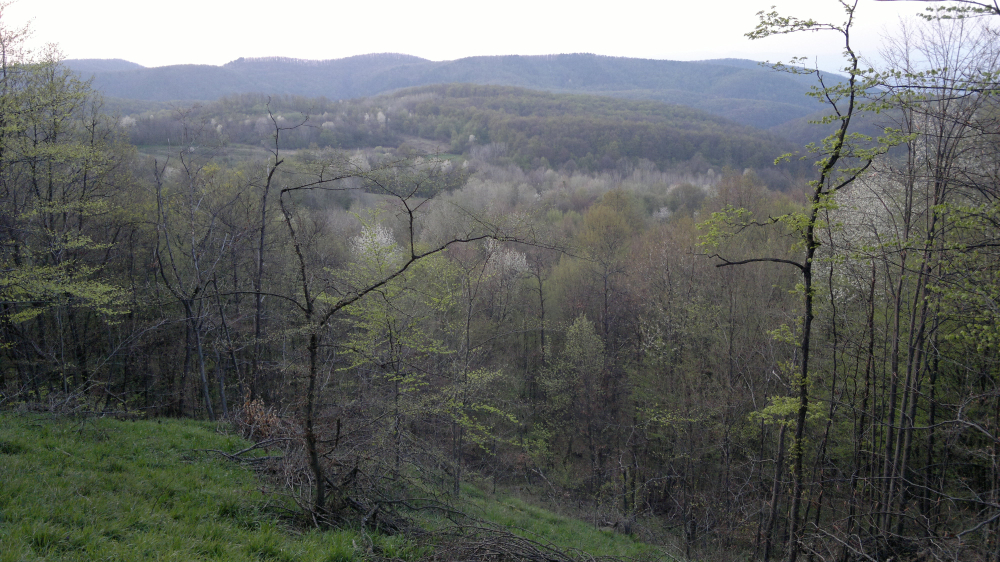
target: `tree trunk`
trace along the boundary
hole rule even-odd
[[[785,434],[787,426],[783,424],[779,428],[778,445],[778,449],[772,488],[769,513],[764,531],[764,562],[769,562],[773,540],[773,534],[775,523],[778,517],[778,506],[780,497],[781,483],[781,475],[784,470],[784,454]]]

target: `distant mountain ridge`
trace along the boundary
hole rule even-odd
[[[76,72],[84,75],[91,74],[137,70],[145,69],[147,67],[122,59],[72,59],[63,62]]]
[[[797,76],[776,73],[749,60],[679,61],[643,59],[584,54],[485,56],[464,58],[451,61],[435,61],[390,52],[327,60],[310,60],[281,57],[241,58],[222,65],[177,65],[149,68],[122,60],[78,59],[65,61],[66,65],[86,78],[93,77],[93,85],[110,97],[154,101],[189,100],[211,101],[228,94],[257,92],[343,99],[366,97],[415,86],[454,83],[513,86],[554,92],[591,94],[641,100],[645,99],[690,106],[747,125],[766,129],[807,115],[819,108],[815,101],[805,96],[810,84]]]

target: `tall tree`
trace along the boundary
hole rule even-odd
[[[36,56],[23,47],[27,29],[11,30],[0,23],[0,230],[0,323],[5,334],[2,348],[20,376],[24,388],[32,387],[36,399],[42,399],[42,385],[68,393],[72,390],[89,389],[103,381],[91,380],[93,357],[90,353],[95,329],[125,309],[123,291],[105,269],[115,240],[115,229],[102,230],[100,220],[116,211],[115,197],[127,181],[127,164],[131,155],[114,120],[100,114],[100,101],[91,88],[59,64],[59,53],[51,48]],[[6,5],[0,3],[0,19]]]
[[[778,64],[777,68],[797,73],[816,74],[819,85],[813,92],[814,96],[827,105],[831,113],[823,122],[837,124],[836,132],[824,140],[821,147],[810,147],[817,155],[818,176],[809,183],[808,205],[804,212],[796,212],[759,222],[744,209],[730,208],[714,215],[705,225],[709,230],[705,242],[717,247],[723,228],[734,227],[738,230],[772,224],[788,228],[798,239],[799,258],[757,257],[734,259],[715,253],[722,267],[758,262],[772,262],[790,265],[798,270],[801,276],[802,313],[798,337],[800,353],[796,386],[796,402],[774,401],[774,408],[794,415],[794,438],[790,453],[793,488],[789,516],[789,530],[786,560],[795,562],[801,549],[802,517],[802,500],[805,487],[805,432],[810,405],[811,369],[815,291],[814,281],[815,262],[825,224],[822,218],[823,211],[835,204],[835,194],[858,178],[870,165],[874,157],[885,150],[883,146],[865,146],[866,138],[851,131],[852,122],[862,110],[866,91],[874,85],[873,77],[865,75],[859,56],[851,46],[851,32],[858,2],[839,0],[846,19],[839,23],[822,23],[811,19],[783,16],[774,11],[759,13],[760,21],[756,29],[746,35],[754,40],[776,35],[816,31],[836,32],[842,38],[846,65],[844,72],[847,77],[843,82],[831,84],[821,71]]]

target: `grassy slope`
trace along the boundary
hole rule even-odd
[[[397,537],[368,536],[354,531],[300,532],[280,520],[280,496],[262,494],[255,473],[199,448],[235,452],[247,444],[236,436],[218,433],[214,424],[184,420],[119,421],[108,419],[77,421],[65,418],[0,414],[0,562],[35,560],[275,560],[342,561],[367,559],[373,548],[387,558],[415,559],[428,552]],[[597,530],[583,522],[561,517],[513,498],[495,497],[466,486],[463,510],[531,539],[593,554],[657,558],[657,550],[624,536]]]
[[[496,495],[489,494],[473,486],[463,486],[463,509],[472,515],[494,523],[511,532],[539,542],[553,544],[565,549],[571,549],[598,556],[604,555],[617,556],[639,560],[649,560],[653,559],[670,560],[660,549],[615,532],[595,529],[591,523],[558,515],[528,503],[519,498],[500,494]]]
[[[172,420],[125,422],[103,419],[86,422],[5,415],[0,418],[0,541],[0,561],[57,560],[352,560],[359,536],[349,532],[292,534],[281,523],[261,492],[254,473],[195,449],[206,448],[234,451],[245,446],[240,438],[217,434],[211,424]]]

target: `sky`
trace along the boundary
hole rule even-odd
[[[34,47],[55,42],[66,58],[121,58],[149,67],[177,64],[203,64],[220,65],[240,57],[282,56],[305,59],[333,59],[368,53],[398,52],[434,60],[447,60],[480,55],[531,55],[586,52],[604,55],[673,60],[698,60],[729,57],[786,62],[791,56],[807,56],[823,69],[839,69],[843,40],[832,33],[799,34],[751,41],[743,36],[757,24],[757,12],[775,5],[781,14],[841,23],[844,15],[837,0],[713,0],[709,1],[563,0],[507,0],[503,3],[462,0],[278,0],[174,0],[165,3],[130,0],[17,0],[3,11],[1,23],[12,29],[30,22]],[[927,6],[919,2],[883,2],[860,0],[852,40],[860,52],[876,58],[881,35],[898,26],[899,17],[910,17]]]

